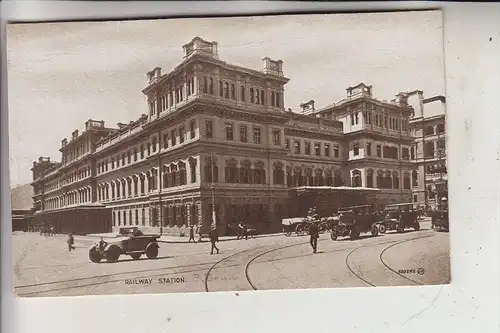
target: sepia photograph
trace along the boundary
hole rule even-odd
[[[8,24],[6,30],[10,181],[12,202],[13,288],[18,297],[36,297],[336,288],[442,285],[451,283],[449,224],[448,203],[446,100],[442,14],[440,10],[377,13],[327,14]]]

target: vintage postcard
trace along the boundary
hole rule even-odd
[[[7,29],[8,74],[14,289],[18,296],[26,297],[358,287],[435,285],[451,283],[448,211],[446,115],[442,12],[438,11],[407,12],[90,22],[10,24]]]

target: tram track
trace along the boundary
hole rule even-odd
[[[388,265],[383,259],[383,254],[389,249],[400,244],[414,241],[426,238],[432,237],[434,235],[425,235],[427,236],[418,237],[404,240],[396,242],[386,247],[380,252],[379,256],[379,260],[385,268],[386,268],[394,274],[417,285],[423,285],[423,284],[397,272],[397,271]],[[354,270],[352,266],[349,263],[349,258],[358,250],[363,248],[377,246],[381,244],[371,244],[366,246],[360,246],[355,248],[349,252],[345,259],[346,266],[352,275],[353,274],[358,279],[372,287],[377,287],[377,285],[369,281]]]
[[[212,291],[209,285],[209,278],[215,269],[230,269],[239,268],[243,275],[242,277],[252,290],[259,290],[249,271],[251,266],[258,259],[270,253],[297,246],[309,245],[309,242],[300,242],[277,247],[270,245],[257,248],[252,248],[236,252],[215,262],[206,262],[184,265],[180,265],[165,267],[104,274],[88,277],[80,277],[55,281],[37,283],[15,286],[14,289],[18,296],[24,296],[28,297],[50,293],[56,293],[68,290],[82,288],[95,289],[97,286],[110,283],[122,282],[130,279],[151,278],[163,276],[167,274],[182,274],[199,272],[205,276],[204,286],[207,293]],[[338,248],[328,252],[338,252],[351,250],[346,257],[345,262],[348,269],[354,276],[370,286],[377,286],[361,276],[349,265],[349,259],[355,251],[363,248],[381,245],[385,243],[391,243],[380,252],[379,259],[382,264],[386,268],[393,273],[417,285],[422,285],[422,283],[411,279],[399,273],[387,264],[383,258],[384,253],[391,248],[400,244],[413,241],[424,238],[432,237],[432,234],[419,237],[415,237],[401,241],[393,240],[358,246],[353,249],[352,246]],[[231,264],[230,260],[246,253],[250,255],[243,267],[241,262]],[[287,258],[270,259],[268,262],[280,260],[285,260],[293,257]],[[308,253],[297,256],[295,257],[303,257],[313,255]],[[252,252],[261,250],[262,252],[252,256]],[[329,239],[323,239],[322,242],[329,242]],[[147,274],[155,271],[153,275]],[[201,273],[206,270],[205,274]],[[133,277],[130,275],[138,275]]]

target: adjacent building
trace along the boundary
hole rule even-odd
[[[423,204],[430,209],[434,209],[440,204],[442,199],[448,197],[448,185],[446,155],[446,116],[445,105],[446,101],[444,96],[434,96],[430,98],[424,98],[423,92],[419,91],[409,93],[416,111],[414,116],[410,121],[410,128],[415,141],[411,151],[411,158],[415,165],[412,176],[413,182],[413,201]]]
[[[346,99],[318,110],[314,109],[314,101],[302,104],[299,112],[285,110],[284,90],[289,79],[283,74],[283,61],[264,57],[261,70],[255,70],[226,63],[219,59],[217,42],[208,42],[197,37],[184,46],[184,59],[176,68],[165,74],[159,66],[147,73],[147,82],[143,92],[147,101],[147,113],[126,124],[119,123],[117,128],[107,128],[103,121],[87,120],[84,133],[73,132],[71,140],[62,140],[62,163],[56,163],[42,157],[33,166],[34,200],[37,218],[54,222],[60,231],[94,232],[134,225],[146,227],[169,234],[184,234],[188,225],[211,226],[214,216],[219,229],[224,233],[228,225],[240,222],[250,223],[261,232],[279,231],[281,217],[305,213],[308,202],[302,194],[319,195],[327,199],[324,206],[370,203],[384,204],[411,201],[414,184],[411,177],[416,165],[409,156],[415,140],[408,124],[414,112],[405,93],[398,94],[392,102],[379,101],[372,96],[372,87],[364,84],[348,88]]]

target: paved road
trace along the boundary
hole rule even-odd
[[[340,239],[333,242],[326,233],[320,236],[317,253],[313,254],[307,237],[287,237],[283,235],[245,240],[219,242],[220,254],[209,255],[210,243],[160,244],[159,258],[155,260],[141,259],[137,261],[123,255],[117,263],[91,263],[88,258],[88,249],[96,239],[81,237],[76,239],[76,251],[68,252],[64,236],[42,236],[30,233],[15,234],[13,239],[14,249],[14,282],[16,293],[21,296],[60,296],[179,292],[233,291],[300,288],[393,286],[450,283],[449,250],[449,234],[431,230],[424,222],[419,232],[410,231],[403,234],[391,233],[376,237],[367,237],[354,241]]]

